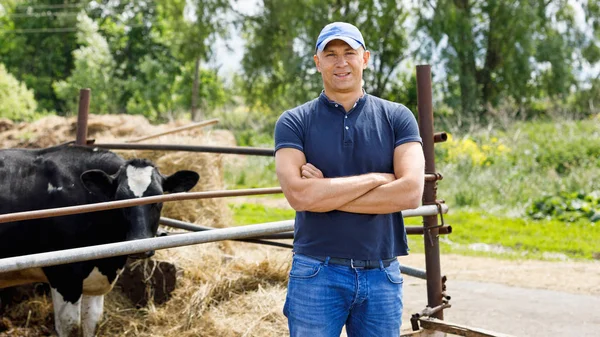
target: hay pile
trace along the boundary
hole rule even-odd
[[[224,186],[223,181],[223,154],[155,151],[115,151],[126,159],[135,158],[144,158],[152,160],[163,174],[167,175],[183,169],[194,170],[200,174],[200,181],[192,191],[222,190]],[[48,116],[30,124],[22,123],[15,125],[4,123],[8,131],[0,132],[0,148],[44,148],[75,140],[77,125],[77,117]],[[184,125],[187,121],[178,121],[163,125],[152,125],[142,116],[120,115],[90,115],[88,121],[88,139],[94,139],[99,143],[119,143],[151,134],[158,133]],[[214,199],[184,201],[165,204],[163,216],[216,227],[224,227],[230,224],[230,216],[224,200]],[[163,143],[189,145],[210,145],[235,146],[235,138],[230,132],[223,130],[209,130],[197,128],[170,135],[163,136],[146,141],[143,143]]]
[[[130,301],[116,290],[106,296],[104,317],[99,330],[99,336],[162,336],[166,337],[201,336],[281,336],[287,334],[286,320],[282,313],[290,256],[289,250],[240,243],[220,242],[157,251],[155,259],[175,263],[181,272],[176,289],[168,302],[160,306],[152,304],[137,310]],[[114,151],[126,158],[146,158],[152,160],[163,174],[171,174],[180,169],[194,170],[200,174],[200,182],[192,191],[224,190],[223,167],[224,155],[203,153],[135,151]],[[50,116],[30,124],[0,123],[0,147],[5,148],[34,148],[47,147],[74,140],[76,132],[76,118]],[[10,307],[0,322],[0,336],[53,336],[52,304],[48,294],[30,294],[30,298]],[[88,138],[100,143],[122,142],[182,126],[190,122],[179,121],[164,125],[152,125],[143,116],[113,115],[90,115],[88,122]],[[225,227],[232,223],[230,212],[225,198],[164,203],[163,216],[208,226]],[[142,142],[152,143],[233,146],[236,140],[229,131],[196,128]]]
[[[287,322],[281,312],[285,295],[285,289],[289,267],[289,252],[282,250],[277,251],[263,247],[250,246],[250,244],[232,243],[234,255],[225,255],[217,242],[199,245],[159,251],[159,259],[173,262],[183,269],[183,275],[178,280],[179,284],[172,297],[166,304],[159,306],[151,304],[140,310],[131,309],[129,301],[118,292],[112,292],[107,296],[104,322],[99,332],[100,336],[158,336],[173,337],[212,336],[216,337],[253,336],[275,337],[287,334]]]

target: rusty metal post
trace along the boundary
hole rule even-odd
[[[417,85],[418,115],[419,131],[423,141],[423,148],[425,159],[425,174],[435,174],[434,141],[433,118],[431,72],[431,65],[419,65],[417,68]],[[439,307],[442,303],[442,282],[440,260],[438,224],[437,214],[429,216],[423,216],[425,257],[426,262],[428,306],[432,308]],[[436,197],[437,181],[426,181],[425,183],[422,201],[423,205],[431,205],[436,203]],[[443,320],[443,312],[441,309],[432,316]]]
[[[80,89],[79,106],[77,122],[76,145],[86,145],[87,137],[87,130],[89,109],[91,92],[91,89],[87,88],[85,89]]]

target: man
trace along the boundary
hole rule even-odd
[[[408,254],[405,230],[401,211],[418,207],[422,196],[424,181],[424,158],[416,121],[412,113],[402,105],[383,100],[365,93],[362,87],[362,76],[370,57],[361,33],[354,25],[336,21],[324,27],[317,40],[314,61],[323,81],[324,90],[318,98],[281,114],[275,128],[276,172],[285,196],[296,212],[294,252],[284,313],[287,317],[291,336],[339,336],[344,325],[349,336],[399,337],[402,309],[402,278],[396,257]]]

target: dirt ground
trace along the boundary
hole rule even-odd
[[[576,294],[582,294],[600,296],[600,262],[580,262],[570,261],[558,262],[527,260],[502,260],[484,257],[473,257],[456,255],[442,254],[441,258],[442,274],[447,276],[450,281],[471,281],[495,283],[524,288],[551,290]],[[402,264],[420,268],[425,268],[424,254],[412,254],[408,256],[400,258]]]
[[[454,255],[442,255],[442,273],[448,277],[446,284],[452,307],[444,311],[444,319],[451,322],[516,336],[531,337],[560,336],[585,337],[600,337],[600,317],[597,313],[600,306],[600,262],[585,262],[507,261],[490,258],[470,257]],[[427,294],[425,281],[405,276],[404,290],[405,312],[403,319],[403,331],[409,328],[410,315],[419,312],[426,303]],[[424,254],[414,254],[400,260],[407,265],[424,267]]]

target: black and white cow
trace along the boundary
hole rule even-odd
[[[95,148],[72,146],[60,146],[40,150],[13,149],[0,150],[0,214],[77,205],[158,195],[168,192],[182,192],[190,190],[198,181],[200,175],[191,171],[179,171],[170,176],[163,176],[152,163],[146,160],[136,159],[127,161],[112,152]],[[0,224],[0,258],[152,237],[156,235],[162,203],[97,212]],[[56,330],[60,337],[73,336],[94,337],[97,324],[103,313],[104,294],[110,292],[128,257],[124,256],[41,268],[33,268],[14,272],[0,273],[0,288],[35,282],[45,282],[50,283]]]

